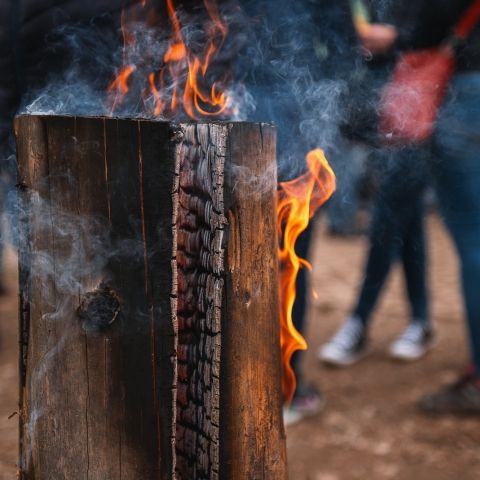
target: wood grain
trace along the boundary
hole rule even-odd
[[[275,204],[276,178],[275,161],[275,129],[268,124],[240,124],[231,125],[226,164],[225,210],[229,222],[226,252],[225,300],[222,315],[221,395],[221,478],[234,480],[273,479],[287,479],[285,440],[281,408],[282,402],[280,386],[281,368],[279,345],[278,275]]]
[[[69,117],[22,117],[16,119],[20,181],[24,212],[21,267],[21,325],[23,349],[20,368],[24,372],[21,393],[21,478],[30,479],[72,478],[99,479],[173,478],[173,428],[175,361],[175,327],[171,301],[173,238],[171,226],[173,214],[172,193],[175,188],[175,160],[170,140],[172,133],[170,125],[160,123],[154,133],[143,122]],[[103,281],[113,289],[122,303],[118,317],[105,331],[81,322],[76,312],[83,295],[96,289]],[[163,286],[159,294],[156,283]]]
[[[44,116],[21,116],[16,119],[19,170],[20,222],[20,346],[20,478],[25,480],[74,479],[286,479],[285,439],[281,410],[275,210],[275,131],[271,125],[217,122],[181,124],[137,120]]]

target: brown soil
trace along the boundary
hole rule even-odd
[[[416,398],[453,378],[466,362],[466,349],[456,262],[450,241],[436,217],[429,220],[430,276],[433,315],[439,334],[438,346],[422,361],[410,365],[391,362],[386,353],[389,344],[404,327],[408,318],[401,272],[395,269],[375,316],[371,333],[371,355],[354,367],[334,370],[323,367],[315,360],[315,351],[337,328],[353,302],[360,277],[366,243],[365,238],[344,240],[320,234],[312,256],[314,267],[309,338],[310,348],[305,357],[304,369],[306,378],[321,387],[327,398],[327,405],[323,413],[288,429],[288,444],[290,480],[381,480],[385,479],[406,480],[472,480],[480,478],[480,419],[430,418],[420,415],[415,408]],[[9,294],[0,299],[0,480],[16,479],[17,430],[18,417],[7,418],[17,409],[17,320],[16,260],[11,251],[7,256]]]
[[[7,291],[5,295],[0,297],[0,480],[12,480],[16,478],[16,465],[18,445],[18,417],[14,413],[18,408],[18,337],[17,333],[18,295],[16,260],[15,256],[10,249],[6,254],[5,262],[6,266],[5,279]]]

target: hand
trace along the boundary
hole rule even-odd
[[[361,25],[357,25],[357,32],[360,40],[365,49],[374,55],[379,54],[384,54],[391,48],[398,36],[398,32],[394,26],[385,24],[367,23],[362,23]]]

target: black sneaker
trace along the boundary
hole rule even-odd
[[[419,401],[419,407],[423,412],[431,414],[446,414],[469,415],[480,415],[480,377],[472,374],[468,374],[463,376],[454,383],[444,388],[436,393],[425,396]]]

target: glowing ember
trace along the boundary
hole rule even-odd
[[[112,105],[111,112],[114,113],[129,92],[129,82],[133,80],[134,75],[145,75],[142,95],[147,109],[153,117],[169,119],[184,114],[194,120],[203,117],[231,117],[236,112],[234,102],[224,90],[230,76],[226,75],[212,82],[209,73],[209,67],[223,44],[228,33],[228,28],[221,18],[216,4],[210,0],[204,0],[204,5],[209,21],[205,28],[207,38],[202,55],[194,54],[187,44],[182,31],[182,26],[172,0],[165,0],[171,28],[171,38],[166,42],[164,52],[160,56],[162,65],[158,69],[145,73],[128,60],[128,51],[135,51],[135,33],[130,30],[129,23],[122,14],[122,29],[124,41],[124,63],[117,76],[111,83],[109,89]],[[148,1],[144,0],[140,5],[148,10]],[[152,55],[152,52],[145,52],[145,56]]]
[[[290,365],[292,354],[297,350],[307,349],[306,341],[293,325],[292,316],[292,311],[296,296],[295,282],[300,268],[305,267],[310,269],[311,265],[306,260],[298,257],[295,251],[295,244],[300,235],[307,227],[316,210],[328,199],[335,189],[335,176],[324,155],[323,150],[317,149],[309,152],[306,158],[308,172],[293,180],[280,183],[280,187],[277,193],[277,200],[279,247],[278,253],[280,264],[280,302],[281,344],[283,371],[282,388],[285,401],[290,402],[295,391],[296,381],[294,373]]]

